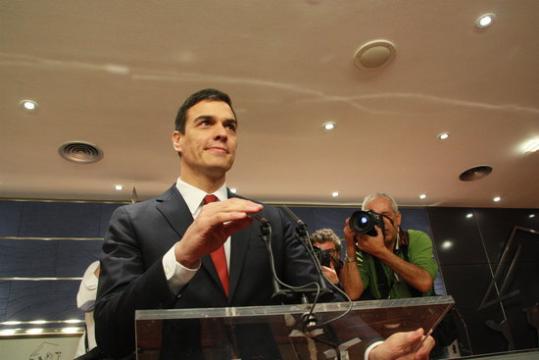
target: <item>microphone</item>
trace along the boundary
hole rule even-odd
[[[272,299],[276,300],[282,303],[287,299],[288,291],[282,289],[279,283],[278,276],[275,269],[275,264],[273,251],[271,245],[271,238],[272,230],[270,222],[265,218],[256,214],[251,216],[260,223],[261,236],[260,236],[266,246],[268,253],[270,261],[272,276],[272,283],[274,291],[272,297]]]
[[[316,255],[313,248],[308,231],[307,226],[291,209],[284,205],[279,207],[281,207],[292,221],[296,224],[296,234],[300,241],[302,241],[305,247],[318,274],[318,282],[320,285],[320,298],[325,299],[329,295],[334,294],[329,288],[321,269],[320,264]]]

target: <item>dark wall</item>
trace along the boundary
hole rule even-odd
[[[82,276],[87,266],[98,258],[102,243],[102,239],[111,214],[119,204],[57,202],[0,201],[0,279],[0,322],[11,320],[23,321],[81,319],[82,315],[76,307],[75,298],[80,282],[77,278]]]
[[[528,209],[490,209],[444,208],[428,208],[430,222],[447,291],[455,299],[457,308],[467,324],[474,353],[484,353],[508,350],[510,341],[502,334],[501,329],[510,329],[514,348],[519,349],[537,347],[537,333],[527,324],[525,309],[539,300],[537,296],[539,257],[539,236],[525,229],[538,229],[536,217],[528,217],[535,211]],[[481,306],[496,271],[500,267],[500,276],[497,282],[498,289],[502,290],[503,281],[509,272],[510,264],[515,257],[514,247],[520,244],[523,248],[514,265],[512,280],[508,279],[511,286],[501,293],[502,297],[516,290],[521,292],[507,298],[501,305],[495,301],[490,306]],[[500,258],[514,230],[514,238],[505,263],[500,265]],[[496,290],[493,286],[486,300],[496,300]],[[464,342],[464,331],[461,327],[461,338]],[[527,296],[523,297],[522,289]],[[444,246],[450,242],[451,246]],[[467,217],[468,213],[474,216]]]

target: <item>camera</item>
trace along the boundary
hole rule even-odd
[[[331,256],[330,251],[326,250],[323,250],[313,245],[313,249],[315,254],[319,261],[322,266],[330,267],[331,261]]]
[[[377,236],[377,231],[375,227],[377,224],[382,231],[382,235],[385,229],[384,225],[383,216],[373,211],[368,211],[358,210],[353,213],[350,218],[349,223],[350,228],[358,234],[366,234],[370,236]]]

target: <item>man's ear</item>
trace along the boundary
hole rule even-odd
[[[397,213],[396,220],[396,225],[399,226],[400,226],[402,218],[400,211]]]
[[[183,140],[184,134],[183,134],[177,130],[175,130],[172,134],[172,145],[175,151],[181,154],[182,152],[183,144]]]

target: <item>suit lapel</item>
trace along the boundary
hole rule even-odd
[[[193,221],[193,218],[189,209],[183,198],[178,191],[175,185],[156,199],[157,203],[157,209],[165,218],[169,224],[176,232],[180,239]]]

